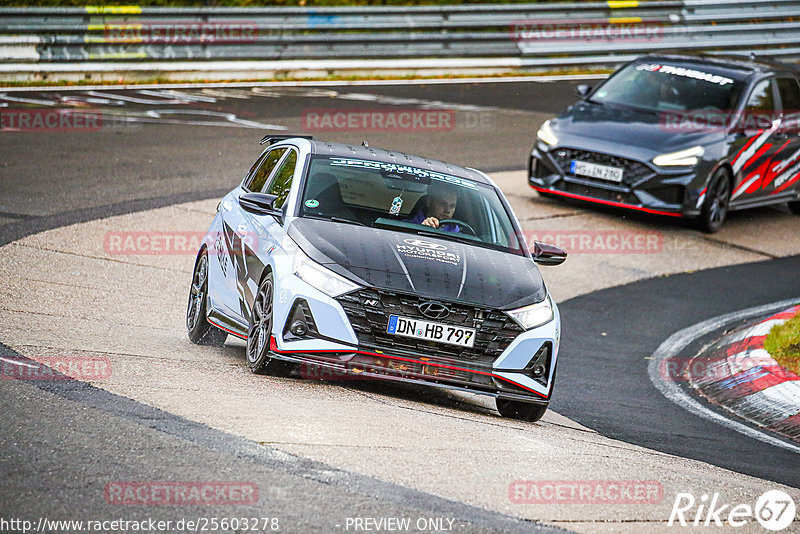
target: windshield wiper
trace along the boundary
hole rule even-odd
[[[350,219],[333,216],[328,219],[334,222],[337,222],[353,224],[361,226],[366,226],[365,224],[359,221],[354,220]]]
[[[354,220],[335,216],[325,216],[305,214],[303,217],[308,218],[319,220],[323,220],[335,222],[351,224],[361,226],[366,226],[365,224],[359,221]]]
[[[483,241],[477,238],[473,238],[454,232],[450,232],[442,233],[432,232],[424,230],[417,230],[416,233],[418,235],[430,237],[442,238],[446,239],[450,238],[454,240],[471,244],[483,244]]]

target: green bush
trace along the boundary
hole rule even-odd
[[[780,365],[796,374],[800,375],[800,315],[797,315],[783,324],[772,327],[765,341],[765,348],[769,353]]]

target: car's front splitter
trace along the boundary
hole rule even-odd
[[[352,380],[362,380],[367,379],[400,381],[460,390],[497,397],[541,403],[549,401],[551,391],[546,394],[535,390],[515,380],[513,375],[518,373],[484,371],[430,361],[420,358],[412,358],[364,350],[358,348],[314,350],[309,348],[299,349],[280,349],[274,336],[271,339],[270,350],[282,359],[301,364],[301,376],[305,371],[309,378]],[[302,365],[315,366],[331,372],[320,372],[314,367],[302,367]]]
[[[684,213],[680,212],[660,210],[619,202],[601,199],[560,190],[553,188],[548,188],[528,183],[536,191],[565,197],[590,202],[597,203],[609,206],[639,211],[652,214],[676,217],[685,217]]]

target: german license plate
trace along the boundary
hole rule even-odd
[[[571,163],[570,169],[573,174],[612,181],[617,182],[621,182],[623,177],[623,169],[614,167],[601,165],[592,163],[573,160]]]
[[[475,329],[458,327],[450,325],[393,315],[390,316],[387,328],[387,333],[422,340],[432,341],[473,348],[476,333]]]

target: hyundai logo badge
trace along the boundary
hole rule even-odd
[[[409,245],[414,246],[435,250],[446,250],[447,248],[446,246],[428,241],[416,239],[404,239],[404,242]]]
[[[418,306],[419,311],[426,317],[432,319],[444,319],[450,315],[451,311],[446,305],[433,301],[428,301],[420,304]]]

